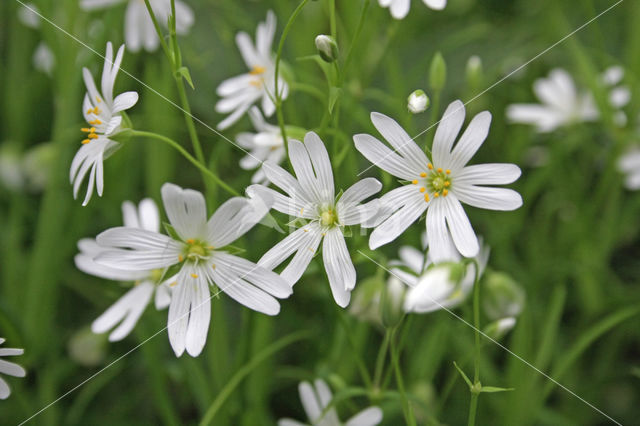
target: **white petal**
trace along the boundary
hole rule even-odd
[[[140,203],[138,208],[139,212],[139,218],[140,228],[148,230],[154,232],[158,232],[160,229],[160,216],[157,205],[153,200],[149,198],[144,198]]]
[[[349,304],[350,298],[350,291],[355,287],[356,279],[356,272],[343,236],[339,228],[333,228],[328,231],[324,237],[323,250],[323,260],[325,268],[329,281],[334,299],[338,305],[344,308]]]
[[[287,418],[282,418],[284,419],[279,419],[277,423],[278,426],[308,426],[307,424],[300,422],[296,420]]]
[[[0,359],[0,373],[11,376],[16,377],[23,377],[27,374],[24,368],[19,365],[12,362],[7,361]]]
[[[94,256],[81,253],[75,256],[74,259],[75,264],[78,269],[88,274],[101,278],[119,281],[133,281],[144,278],[148,275],[148,271],[134,271],[122,270],[106,266],[98,263],[93,260]]]
[[[539,79],[534,82],[533,88],[536,95],[541,101],[560,110],[566,110],[575,104],[576,96],[576,89],[572,78],[565,70],[559,69],[554,69],[549,74],[548,79]]]
[[[414,272],[418,274],[422,273],[425,261],[425,254],[421,251],[409,246],[402,246],[399,250],[399,256],[401,261]]]
[[[290,174],[281,167],[271,162],[265,162],[262,167],[267,177],[272,183],[286,192],[291,198],[304,205],[308,205],[312,204],[312,199],[305,192],[298,181]]]
[[[185,341],[186,352],[193,357],[199,356],[206,342],[211,314],[211,306],[209,289],[208,284],[204,276],[199,275],[198,278],[188,277],[178,284],[186,287],[190,287],[190,296],[191,300],[189,320]],[[193,268],[196,274],[199,268]]]
[[[261,58],[258,54],[249,35],[245,32],[239,32],[236,36],[236,43],[246,65],[250,68],[261,65]]]
[[[80,0],[80,6],[82,10],[88,11],[111,6],[122,2],[124,0]]]
[[[378,215],[381,210],[381,201],[376,199],[364,204],[349,207],[345,209],[344,207],[338,210],[338,218],[341,224],[347,226],[360,224],[364,227]]]
[[[248,199],[241,197],[235,197],[228,200],[216,211],[207,224],[208,231],[207,240],[216,247],[221,248],[233,242],[243,235],[256,224],[266,215],[273,204],[273,200],[268,198],[266,194],[260,194],[252,198]]]
[[[130,201],[125,201],[122,205],[123,223],[125,227],[134,228],[141,228],[138,215],[137,210],[134,204]]]
[[[391,150],[384,144],[374,137],[367,134],[358,134],[353,136],[355,144],[357,150],[371,162],[378,167],[395,176],[407,180],[414,180],[422,170],[412,168],[408,162]]]
[[[313,132],[309,132],[305,135],[304,144],[312,163],[319,186],[320,191],[322,196],[325,197],[331,201],[335,198],[334,191],[334,185],[333,174],[330,160],[324,144],[317,134]]]
[[[127,48],[132,52],[137,52],[141,49],[143,38],[142,33],[144,29],[142,20],[144,17],[140,9],[140,2],[133,2],[129,1],[125,14],[125,20],[124,24],[125,30],[125,39]]]
[[[477,186],[470,185],[466,186],[458,185],[453,192],[459,200],[474,207],[492,210],[510,211],[519,208],[523,203],[522,198],[519,193],[513,190],[505,188],[497,188]]]
[[[442,199],[445,209],[445,215],[447,224],[456,247],[461,254],[466,257],[473,257],[477,255],[479,250],[479,244],[476,235],[472,228],[468,218],[462,206],[452,193]]]
[[[225,293],[239,303],[251,309],[269,315],[277,315],[280,310],[280,306],[278,302],[275,298],[264,291],[250,284],[238,276],[231,270],[223,266],[217,266],[210,271],[217,286]]]
[[[234,111],[217,125],[217,129],[221,131],[226,129],[238,121],[247,110],[252,104],[255,100],[248,99],[250,100],[245,100],[245,103],[241,105]]]
[[[119,227],[115,227],[104,231],[95,238],[98,244],[106,248],[110,247],[121,248],[156,251],[174,250],[180,246],[168,236],[155,232],[137,228]]]
[[[266,117],[271,117],[276,109],[275,105],[270,95],[270,92],[265,91],[262,97],[261,107],[263,112]],[[282,90],[280,90],[281,84],[281,79],[279,79],[279,89],[282,94]],[[284,97],[281,98],[284,99]],[[275,88],[274,91],[275,93]]]
[[[139,97],[137,92],[133,91],[128,91],[130,92],[125,92],[117,96],[114,100],[112,113],[114,114],[128,109],[134,106],[137,102]]]
[[[338,211],[342,207],[360,203],[367,198],[380,191],[382,184],[377,179],[369,177],[361,180],[352,185],[343,193],[337,204]]]
[[[309,238],[310,226],[306,226],[296,230],[287,236],[281,241],[264,254],[258,262],[258,264],[270,270],[275,268],[283,262],[295,252],[305,245],[308,238]]]
[[[171,297],[171,289],[168,284],[176,281],[178,276],[174,276],[169,279],[163,283],[156,286],[154,301],[155,306],[157,310],[160,310],[166,308],[170,305]]]
[[[0,400],[2,400],[7,399],[10,395],[11,392],[9,387],[5,380],[3,380],[1,376],[0,379]]]
[[[252,185],[247,188],[247,194],[259,196],[269,196],[274,200],[273,208],[278,211],[292,216],[311,219],[316,217],[316,212],[312,209],[310,204],[304,205],[297,200],[283,195],[265,186],[255,184],[257,185]]]
[[[426,155],[398,123],[385,115],[375,112],[371,112],[371,120],[375,127],[381,134],[401,156],[407,163],[411,164],[412,168],[417,170],[424,169],[426,170],[428,159]]]
[[[394,0],[390,6],[390,10],[392,17],[399,20],[404,18],[408,14],[410,7],[410,0]]]
[[[0,357],[12,356],[16,356],[23,355],[24,353],[24,349],[14,348],[0,348]]]
[[[318,204],[329,203],[334,200],[329,194],[329,188],[323,186],[316,177],[312,164],[309,153],[302,142],[295,140],[289,140],[289,157],[297,178],[303,191],[307,198]]]
[[[207,235],[207,228],[206,209],[204,197],[200,192],[188,189],[183,189],[174,184],[166,183],[162,186],[161,192],[166,212],[170,222],[180,237],[184,239],[195,238],[205,238]]]
[[[609,94],[609,102],[613,107],[620,108],[628,104],[631,98],[631,91],[626,87],[619,87],[611,90]]]
[[[317,396],[321,406],[323,410],[329,405],[333,397],[331,391],[329,387],[324,380],[320,379],[316,379],[314,382],[315,392]],[[341,423],[337,415],[335,408],[332,408],[327,411],[318,424],[322,426],[340,425]]]
[[[316,396],[315,392],[313,388],[309,383],[305,381],[300,383],[298,387],[300,398],[301,401],[308,419],[313,423],[318,420],[322,412],[322,409]]]
[[[438,200],[438,202],[432,202],[427,212],[426,219],[426,227],[430,259],[435,263],[449,260],[449,243],[450,237],[446,226],[445,215],[446,212],[443,203]]]
[[[256,47],[259,54],[263,57],[267,57],[271,55],[271,48],[276,28],[276,17],[273,11],[269,10],[267,13],[266,20],[258,26],[256,34]]]
[[[465,184],[483,185],[490,184],[510,184],[519,178],[521,174],[520,168],[514,164],[494,163],[486,163],[488,164],[473,165],[465,167],[455,175],[454,185]]]
[[[149,282],[144,282],[139,285],[135,286],[124,295],[93,322],[91,327],[93,332],[99,334],[106,332],[113,328],[116,324],[121,323],[109,336],[109,341],[113,342],[121,340],[127,336],[131,331],[144,311],[150,300],[155,286]]]
[[[459,99],[450,104],[445,111],[438,125],[434,138],[432,149],[433,160],[437,167],[448,168],[451,150],[455,140],[464,122],[465,114],[465,109],[464,105]]]
[[[186,34],[190,28],[193,24],[195,19],[193,10],[186,4],[183,2],[178,0],[175,2],[176,14],[176,32],[179,34]]]
[[[491,121],[491,114],[487,111],[483,111],[475,116],[470,123],[453,150],[451,154],[450,164],[443,166],[453,169],[458,169],[464,166],[474,155],[487,137]]]
[[[292,290],[290,286],[284,279],[274,272],[258,265],[245,259],[222,252],[217,252],[212,260],[216,265],[220,265],[233,271],[235,275],[252,284],[264,291],[278,298],[286,298],[292,294]]]
[[[548,107],[534,104],[512,104],[514,105],[509,105],[506,111],[507,118],[513,123],[519,123],[535,125],[539,132],[548,132],[552,131],[561,125],[566,123],[564,117]]]
[[[389,204],[388,197],[398,198],[396,206],[401,205],[402,207],[374,229],[370,237],[369,246],[373,250],[396,239],[402,233],[415,221],[417,220],[428,207],[429,203],[424,200],[424,197],[415,186],[406,185],[401,191],[395,190],[387,194],[380,199],[381,203],[385,204]],[[394,191],[401,196],[392,194]]]
[[[441,10],[445,8],[447,3],[447,0],[423,0],[424,3],[430,8],[436,10]]]
[[[345,426],[373,426],[377,425],[382,421],[383,415],[382,410],[377,407],[369,407],[356,415],[350,419],[345,423]]]
[[[174,289],[172,296],[171,303],[169,307],[167,326],[170,343],[177,357],[182,355],[186,347],[186,338],[189,322],[189,315],[191,300],[190,290],[192,289],[182,281],[185,274],[181,270],[178,278],[177,285]]]
[[[251,86],[250,82],[255,80],[255,78],[252,74],[245,73],[225,80],[217,87],[216,92],[218,95],[224,97],[236,94]]]

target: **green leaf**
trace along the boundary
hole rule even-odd
[[[179,76],[185,79],[192,89],[195,89],[188,68],[184,66],[182,66],[176,71]]]
[[[471,381],[466,375],[463,371],[457,364],[455,361],[453,363],[455,367],[462,376],[464,380],[468,385],[470,389],[470,391],[473,387],[473,385]]]
[[[515,389],[513,388],[504,388],[489,386],[482,386],[480,390],[480,392],[494,393],[497,392],[513,391]]]

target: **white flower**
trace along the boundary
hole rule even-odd
[[[83,68],[83,77],[87,90],[83,103],[83,113],[89,127],[80,129],[88,135],[82,142],[83,145],[74,157],[70,170],[70,180],[73,184],[74,199],[76,198],[80,187],[86,175],[90,171],[89,181],[83,205],[87,205],[93,193],[94,182],[99,196],[103,193],[103,160],[107,158],[119,147],[118,143],[107,138],[119,130],[122,120],[121,112],[130,108],[137,103],[138,95],[135,91],[125,92],[113,98],[113,90],[124,52],[124,45],[120,46],[114,62],[112,45],[109,41],[107,45],[101,83],[101,93],[97,88],[91,73],[87,68]]]
[[[331,408],[322,416],[324,410],[330,403],[333,397],[330,389],[326,383],[320,379],[315,379],[313,386],[305,381],[300,383],[298,388],[301,401],[308,419],[310,423],[303,423],[292,419],[286,418],[278,420],[278,426],[354,426],[374,426],[378,424],[382,421],[383,415],[382,410],[377,407],[369,407],[362,411],[343,423],[339,419],[335,408]]]
[[[513,104],[508,107],[506,113],[507,117],[511,122],[534,125],[539,133],[551,132],[560,127],[579,122],[588,122],[595,121],[601,116],[591,93],[586,91],[579,92],[571,76],[564,69],[554,69],[549,73],[549,77],[538,79],[534,82],[533,89],[537,97],[543,104]],[[602,84],[609,90],[609,103],[615,111],[614,120],[620,126],[626,124],[626,115],[620,109],[630,101],[630,90],[625,86],[617,86],[625,72],[619,67],[611,67],[605,71],[601,77]]]
[[[143,0],[129,0],[125,15],[125,39],[127,47],[133,52],[138,52],[142,47],[149,52],[155,51],[159,45],[159,40],[154,26],[145,4]],[[194,22],[194,14],[191,8],[181,0],[175,0],[176,14],[176,30],[177,34],[186,34]],[[150,4],[153,11],[159,24],[166,26],[169,17],[171,13],[171,4],[170,0],[150,0]],[[127,0],[81,0],[80,5],[83,10],[90,11],[119,4]]]
[[[279,127],[270,124],[265,121],[259,109],[254,106],[249,111],[249,116],[257,133],[244,132],[237,135],[236,140],[240,146],[250,151],[240,162],[240,167],[246,170],[257,169],[263,162],[268,161],[275,164],[280,164],[285,156],[285,151],[282,134]],[[260,167],[252,177],[251,183],[266,183],[266,175]]]
[[[170,342],[177,356],[181,356],[185,349],[192,357],[200,354],[206,341],[210,318],[210,300],[209,285],[215,285],[229,296],[247,307],[269,315],[276,315],[281,307],[274,297],[286,298],[293,292],[287,282],[275,273],[244,259],[227,253],[223,249],[248,231],[267,213],[269,206],[261,199],[232,198],[220,206],[207,222],[205,200],[201,193],[166,183],[162,188],[162,196],[166,212],[173,230],[171,237],[146,229],[134,229],[127,227],[112,228],[98,235],[97,243],[106,248],[95,260],[105,266],[134,271],[143,271],[168,268],[178,264],[179,270],[172,294],[168,318],[168,331]]]
[[[133,281],[134,285],[130,290],[93,322],[91,330],[95,333],[104,333],[116,327],[109,337],[109,341],[119,341],[126,337],[132,330],[155,293],[155,305],[158,310],[166,308],[170,302],[170,296],[169,283],[174,281],[174,276],[162,282],[158,282],[163,275],[163,270],[143,270],[137,271],[125,270],[96,263],[94,259],[102,253],[105,249],[99,246],[94,239],[83,239],[78,242],[79,254],[75,256],[75,265],[83,272],[105,279],[121,281]],[[136,210],[135,204],[128,201],[124,202],[122,206],[124,226],[131,229],[143,229],[154,232],[158,232],[160,227],[160,216],[156,205],[152,199],[143,199]]]
[[[411,0],[378,0],[380,6],[386,8],[388,7],[393,18],[398,19],[404,19],[408,13],[410,9],[410,4]],[[441,10],[445,8],[448,0],[422,0],[428,7],[434,10]]]
[[[429,99],[423,90],[414,90],[410,95],[407,100],[408,104],[408,110],[413,114],[421,113],[426,110],[429,104]]]
[[[45,42],[40,42],[34,52],[32,60],[33,62],[34,68],[50,76],[52,73],[55,66],[55,57],[52,51]]]
[[[22,4],[18,11],[18,17],[21,22],[26,26],[30,28],[36,29],[40,27],[41,20],[38,7],[32,3],[26,3]]]
[[[20,366],[12,362],[1,359],[1,357],[22,355],[25,351],[23,349],[7,348],[0,348],[0,374],[9,375],[15,377],[23,377],[26,375],[26,371]],[[0,399],[7,399],[11,392],[10,388],[6,381],[0,376]],[[5,342],[5,338],[0,338],[0,346]]]
[[[336,200],[333,176],[330,160],[324,145],[316,133],[308,132],[304,139],[304,143],[296,140],[289,140],[289,157],[297,179],[277,165],[267,162],[262,165],[267,177],[273,184],[286,192],[287,196],[260,185],[251,185],[246,192],[272,197],[275,201],[273,208],[283,213],[309,221],[305,225],[296,230],[262,256],[258,263],[269,269],[275,268],[295,253],[294,257],[280,275],[293,285],[298,281],[314,256],[323,238],[323,261],[335,302],[342,307],[348,306],[351,291],[356,283],[356,272],[344,239],[343,228],[347,226],[361,224],[375,215],[378,209],[378,200],[364,204],[360,202],[381,190],[381,184],[375,178],[366,178],[354,184]]]
[[[516,165],[495,163],[467,166],[468,162],[483,143],[488,133],[492,114],[486,111],[475,116],[454,147],[455,140],[462,127],[465,116],[464,105],[458,100],[449,105],[436,131],[433,144],[433,163],[401,127],[393,119],[378,113],[371,113],[372,123],[393,147],[394,152],[373,136],[366,134],[355,135],[354,139],[357,149],[369,160],[385,171],[408,182],[404,185],[385,194],[380,200],[383,209],[388,209],[393,213],[375,228],[370,237],[369,246],[373,249],[394,240],[426,211],[426,226],[430,255],[434,262],[448,260],[449,233],[457,250],[465,257],[475,257],[479,250],[478,240],[460,202],[479,208],[495,210],[514,210],[522,205],[522,197],[511,189],[480,186],[494,184],[507,184],[515,181],[520,175],[520,170]]]
[[[276,28],[276,18],[274,12],[268,11],[266,21],[259,24],[256,33],[256,41],[254,45],[248,34],[244,32],[237,33],[236,42],[243,59],[250,71],[241,75],[227,79],[220,84],[217,89],[217,94],[223,98],[216,103],[215,110],[219,113],[232,113],[217,125],[219,130],[226,129],[240,119],[243,114],[256,102],[261,99],[261,107],[265,116],[270,117],[275,111],[275,62],[271,50]],[[288,95],[288,86],[285,80],[279,75],[278,82],[278,88],[282,99],[286,99]]]
[[[624,185],[631,190],[636,190],[640,189],[640,148],[635,148],[631,149],[621,156],[618,162],[618,169],[626,175]]]

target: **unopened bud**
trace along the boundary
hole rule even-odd
[[[469,87],[475,90],[482,84],[483,76],[483,68],[481,58],[475,55],[469,58],[466,65],[466,76]]]
[[[506,317],[490,323],[487,325],[483,331],[486,335],[495,340],[499,340],[503,337],[514,327],[516,323],[516,319],[513,317]]]
[[[326,35],[318,35],[315,39],[315,43],[318,53],[323,60],[329,63],[333,62],[338,59],[339,52],[337,44],[333,37]]]
[[[487,317],[496,320],[508,317],[517,317],[521,312],[525,303],[525,292],[509,275],[501,272],[491,272],[486,275],[485,279],[483,295],[483,307]]]
[[[446,74],[447,70],[445,60],[440,52],[436,52],[431,62],[429,80],[431,89],[435,91],[439,91],[443,89],[445,85],[446,81]]]
[[[421,113],[427,109],[430,103],[429,99],[423,90],[418,89],[411,93],[407,99],[408,105],[408,110],[413,114]]]

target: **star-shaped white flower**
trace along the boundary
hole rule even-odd
[[[287,196],[261,185],[251,185],[246,192],[274,198],[273,209],[308,222],[292,233],[262,256],[258,263],[269,269],[275,268],[295,253],[292,260],[280,274],[292,285],[299,280],[314,256],[318,247],[323,239],[323,261],[335,302],[342,307],[347,306],[350,300],[350,293],[356,283],[356,272],[346,245],[343,232],[345,226],[363,224],[378,212],[378,200],[373,200],[363,205],[361,202],[379,191],[382,185],[374,178],[366,178],[349,187],[336,201],[332,168],[328,154],[322,140],[314,132],[308,132],[303,143],[296,140],[289,140],[289,157],[297,178],[295,178],[279,166],[268,162],[263,164],[263,169],[271,182],[286,192]]]
[[[533,89],[536,96],[542,104],[517,104],[509,105],[506,111],[507,118],[512,122],[533,125],[539,133],[551,132],[560,127],[580,122],[589,122],[596,121],[600,116],[600,112],[591,93],[587,91],[578,91],[571,75],[563,69],[554,69],[549,74],[548,78],[541,78],[534,81]],[[621,126],[626,123],[626,115],[620,109],[630,101],[630,91],[628,87],[619,85],[624,75],[624,70],[620,67],[615,66],[607,69],[601,76],[601,82],[607,88],[611,107],[615,109],[614,120],[617,125]]]
[[[163,269],[132,271],[106,266],[93,261],[105,250],[92,239],[83,239],[78,242],[80,253],[75,256],[75,264],[81,271],[101,278],[118,281],[133,282],[133,287],[114,304],[92,323],[92,331],[99,334],[114,329],[109,336],[109,341],[118,341],[123,339],[131,332],[155,293],[155,305],[158,310],[166,308],[170,302],[170,293],[169,284],[175,281],[175,276],[160,282],[163,275]],[[128,201],[124,202],[122,206],[124,226],[133,229],[143,229],[157,233],[160,229],[160,218],[157,206],[152,199],[143,199],[136,210],[136,205]]]
[[[83,113],[89,127],[80,129],[87,134],[72,162],[70,170],[70,180],[73,185],[74,198],[76,198],[80,187],[87,173],[90,172],[86,195],[82,205],[87,205],[93,193],[95,183],[98,196],[102,195],[104,185],[103,176],[103,161],[111,155],[120,145],[107,137],[119,131],[122,120],[122,111],[127,110],[138,102],[138,94],[133,91],[125,92],[113,98],[113,89],[124,53],[124,45],[120,46],[114,62],[112,45],[109,41],[107,45],[101,83],[101,93],[97,88],[91,73],[87,68],[83,68],[83,77],[87,90],[83,103]]]
[[[371,114],[372,123],[394,149],[393,151],[373,136],[366,134],[354,135],[355,146],[368,160],[389,173],[408,183],[387,193],[380,198],[381,210],[388,210],[390,215],[377,225],[370,238],[369,245],[373,249],[393,241],[426,211],[426,231],[433,262],[448,260],[448,233],[452,237],[455,247],[464,257],[475,257],[479,250],[478,240],[460,202],[479,208],[494,210],[514,210],[522,205],[522,197],[511,189],[480,186],[485,185],[513,183],[520,175],[520,170],[516,165],[494,163],[478,165],[466,165],[483,143],[489,131],[491,115],[487,110],[475,116],[454,147],[454,142],[463,125],[465,114],[464,105],[459,100],[450,104],[438,126],[433,143],[433,163],[427,156],[398,124],[390,118],[375,112]]]
[[[267,14],[266,21],[259,24],[257,28],[255,46],[248,34],[244,32],[237,33],[236,42],[245,63],[250,70],[249,72],[223,81],[217,88],[217,94],[223,98],[216,103],[215,110],[219,113],[232,113],[218,124],[217,128],[221,130],[226,129],[240,119],[245,112],[256,102],[261,99],[261,107],[265,116],[270,117],[275,111],[275,61],[271,50],[276,28],[276,16],[270,9]],[[278,82],[278,89],[282,99],[286,99],[288,95],[288,86],[285,80],[279,75]]]
[[[380,6],[385,8],[389,8],[391,14],[393,18],[400,20],[405,18],[408,13],[410,9],[411,0],[378,0]],[[445,8],[448,0],[422,0],[426,6],[434,10],[441,10]]]
[[[124,26],[126,46],[133,52],[137,52],[142,48],[150,52],[155,51],[159,45],[159,40],[154,26],[145,4],[143,0],[129,0],[125,15],[125,21]],[[175,0],[176,14],[176,32],[181,35],[187,33],[194,22],[194,14],[191,8],[181,0]],[[159,24],[166,26],[169,17],[171,13],[171,0],[150,0],[150,4],[153,11]],[[83,10],[90,11],[113,6],[128,0],[81,0],[80,5]]]
[[[278,420],[278,426],[368,426],[373,426],[377,425],[382,421],[383,415],[382,410],[377,407],[369,407],[352,417],[344,423],[340,421],[336,409],[332,408],[328,409],[324,415],[322,415],[326,407],[330,404],[333,397],[332,393],[326,382],[320,379],[316,379],[313,384],[305,381],[300,383],[298,388],[301,402],[310,423],[303,423],[292,419],[286,418]]]
[[[168,236],[146,229],[134,229],[127,227],[112,228],[98,235],[97,242],[106,249],[94,260],[102,265],[133,271],[144,271],[169,268],[177,264],[179,269],[172,293],[168,319],[168,331],[170,342],[177,356],[181,356],[185,349],[192,356],[198,356],[205,345],[210,319],[210,297],[209,286],[214,285],[240,303],[254,310],[270,315],[276,315],[281,307],[275,298],[287,298],[292,292],[290,285],[277,274],[242,258],[227,253],[224,248],[245,234],[268,212],[270,205],[260,198],[248,199],[241,197],[235,197],[222,204],[207,222],[204,196],[199,192],[167,183],[162,186],[163,203],[172,228],[172,236]]]
[[[237,135],[236,140],[240,146],[250,151],[240,162],[240,167],[246,170],[258,169],[252,177],[251,182],[263,184],[267,182],[266,176],[264,172],[260,167],[264,161],[268,161],[274,164],[280,164],[285,157],[285,151],[282,134],[279,127],[268,123],[264,119],[258,107],[253,106],[249,111],[249,116],[257,133],[244,132]]]
[[[22,355],[25,351],[23,349],[7,348],[0,348],[0,375],[2,374],[17,377],[24,377],[26,374],[26,370],[17,364],[1,359],[1,357]],[[10,388],[6,381],[0,376],[0,399],[7,399],[11,392]],[[0,346],[5,342],[5,338],[0,338]]]

